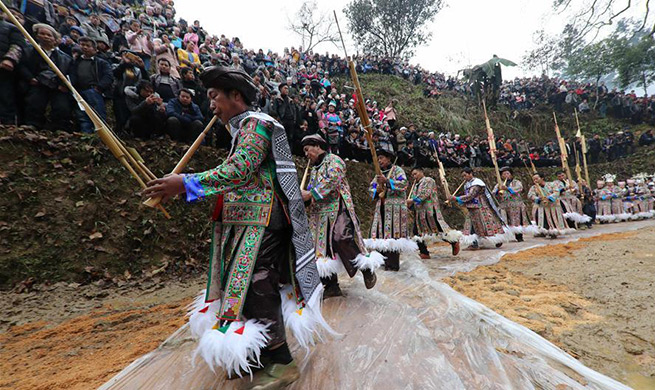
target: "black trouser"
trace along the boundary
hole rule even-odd
[[[16,102],[15,79],[18,74],[14,71],[7,71],[0,68],[0,124],[15,124],[17,111]]]
[[[274,347],[286,341],[285,329],[281,310],[280,283],[288,283],[290,271],[289,256],[290,245],[292,236],[292,228],[284,216],[276,216],[273,210],[271,217],[271,222],[264,233],[253,271],[242,314],[247,318],[253,318],[270,324],[268,329],[269,341],[266,347]]]
[[[169,117],[167,120],[166,131],[173,140],[184,142],[193,142],[197,137],[203,130],[204,126],[201,120],[197,120],[186,123],[181,122],[178,118],[174,117]]]
[[[72,111],[72,107],[70,97],[68,93],[64,93],[56,89],[52,89],[39,85],[37,86],[31,86],[27,92],[25,99],[25,124],[40,128],[44,128],[46,121],[46,109],[49,102],[51,107],[50,118],[51,126],[48,128],[56,130],[68,130],[72,129],[71,123]]]
[[[427,248],[426,244],[422,240],[417,242],[418,247],[420,254],[427,255],[429,256],[430,254],[429,250]],[[413,230],[413,234],[416,235],[418,235],[418,230],[416,224],[414,224]]]
[[[154,134],[162,134],[165,128],[166,123],[163,116],[153,112],[149,112],[143,115],[133,115],[130,117],[127,125],[130,132],[136,137],[145,139],[149,138]]]

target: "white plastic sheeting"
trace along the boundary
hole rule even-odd
[[[590,369],[529,329],[512,322],[480,304],[458,293],[436,279],[459,268],[470,268],[464,262],[445,258],[423,262],[414,255],[403,257],[400,273],[378,271],[378,283],[373,290],[366,290],[360,274],[353,279],[341,278],[340,284],[348,297],[327,299],[323,306],[325,317],[333,328],[344,336],[316,346],[307,354],[291,339],[291,350],[301,366],[302,377],[289,389],[384,389],[503,390],[507,389],[528,390],[628,390],[627,386]],[[186,325],[173,335],[156,350],[136,361],[104,385],[100,389],[237,389],[246,379],[227,381],[223,372],[212,373],[201,359],[192,362],[192,354],[196,346]],[[478,265],[497,261],[500,251],[482,251],[467,255]],[[550,241],[530,241],[519,246],[523,248]],[[450,261],[453,267],[442,267]],[[561,243],[565,240],[557,240],[552,243]]]

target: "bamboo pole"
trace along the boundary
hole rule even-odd
[[[215,114],[205,128],[196,139],[173,169],[171,174],[178,174],[182,172],[205,138],[208,133],[211,129],[215,123],[218,117]],[[143,204],[150,207],[154,207],[160,204],[162,197],[157,197],[153,198],[149,198],[144,201]]]
[[[6,14],[9,19],[19,30],[63,83],[70,91],[77,102],[94,124],[97,133],[100,138],[119,161],[137,181],[142,188],[146,187],[144,182],[137,172],[142,170],[135,162],[133,157],[127,151],[114,134],[110,131],[108,127],[87,102],[83,98],[70,82],[68,78],[63,74],[32,36],[15,17],[10,11],[4,3],[0,1],[0,8]],[[167,218],[171,217],[162,206],[158,207]],[[138,167],[136,171],[131,163]]]
[[[304,190],[306,186],[309,172],[309,167],[310,169],[311,161],[310,163],[309,159],[306,167],[301,181],[300,188],[302,190]]]
[[[554,111],[553,114],[555,125],[555,129],[560,149],[560,156],[562,167],[565,172],[570,183],[573,183],[573,180],[570,169],[567,162],[568,160],[568,154],[564,140],[561,135],[561,133],[558,125],[556,115]]]
[[[489,146],[489,150],[495,170],[497,181],[498,186],[500,187],[502,180],[500,174],[496,156],[496,150],[495,138],[494,133],[489,121],[487,113],[486,104],[483,98],[482,103],[484,112],[485,122],[487,133]]]

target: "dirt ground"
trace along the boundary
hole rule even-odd
[[[612,377],[637,389],[655,389],[655,251],[655,228],[649,228],[631,232],[607,234],[568,243],[536,248],[504,256],[498,264],[478,268],[469,273],[459,273],[445,281],[455,289],[506,317],[529,328],[554,343],[591,368]]]
[[[0,337],[0,389],[48,389],[85,389],[97,388],[137,358],[154,349],[185,322],[186,307],[194,296],[204,287],[199,279],[185,282],[162,282],[156,279],[128,285],[121,288],[93,285],[83,286],[61,283],[48,287],[35,286],[38,290],[19,294],[7,292],[0,293],[0,310],[3,314]]]

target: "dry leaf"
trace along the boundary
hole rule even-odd
[[[93,240],[102,238],[103,236],[101,232],[96,232],[92,234],[89,237],[90,240]]]
[[[85,202],[84,204],[84,201],[79,201],[75,203],[76,208],[77,207],[81,207],[84,206]]]
[[[46,215],[45,211],[39,211],[35,216],[35,218],[40,218],[45,216]]]

